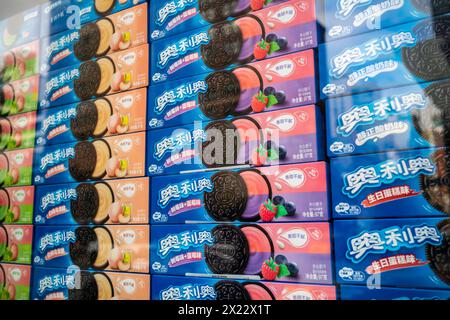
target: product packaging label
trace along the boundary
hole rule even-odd
[[[31,266],[10,264],[6,264],[2,263],[0,266],[0,300],[30,300],[31,271]]]
[[[37,110],[38,106],[39,82],[39,74],[31,77],[24,79],[11,82],[0,87],[0,115],[3,116],[15,115],[21,113],[29,112]]]
[[[36,112],[31,112],[3,118],[0,118],[0,126],[1,130],[0,137],[0,150],[9,150],[33,148],[35,144],[36,120]]]
[[[31,264],[32,249],[33,237],[33,226],[29,225],[0,225],[0,262],[14,263],[21,264]]]
[[[23,187],[0,188],[0,223],[7,224],[33,224],[33,217],[35,188],[32,186],[25,186]]]
[[[9,51],[3,53],[0,62],[0,80],[4,83],[20,80],[34,75],[39,73],[39,41],[33,41],[33,42],[14,48]]]
[[[4,187],[23,186],[28,186],[32,184],[32,179],[33,157],[34,156],[33,149],[23,149],[21,150],[16,150],[10,151],[0,152],[0,186]]]
[[[41,13],[39,5],[38,7],[33,7],[1,21],[0,22],[0,30],[2,30],[2,35],[0,38],[0,53],[14,48],[31,42],[38,39],[40,35],[40,29]]]

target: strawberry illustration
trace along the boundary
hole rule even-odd
[[[263,222],[270,222],[276,217],[278,209],[276,205],[273,204],[271,200],[267,200],[260,206],[259,213],[260,217]]]
[[[251,0],[251,1],[250,5],[252,10],[254,11],[259,10],[263,8],[265,3],[265,0]]]
[[[271,47],[269,42],[265,41],[266,40],[262,40],[256,44],[254,48],[254,55],[255,59],[260,60],[264,59],[269,53]]]
[[[252,100],[251,105],[253,112],[263,112],[266,107],[269,101],[268,97],[261,91],[260,90],[259,94],[255,95]]]
[[[265,280],[267,280],[272,281],[276,279],[280,271],[280,267],[271,257],[270,260],[266,260],[263,264],[261,270],[262,275]]]

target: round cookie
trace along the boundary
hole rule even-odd
[[[419,41],[427,40],[435,38],[440,37],[450,38],[450,16],[443,16],[439,17],[434,17],[431,19],[427,19],[423,20],[417,24],[414,28],[414,33]]]
[[[444,149],[440,149],[431,157],[436,166],[435,174],[431,175],[421,175],[421,187],[425,199],[437,210],[450,215],[450,151]]]
[[[74,158],[69,159],[69,170],[71,175],[75,180],[80,181],[84,181],[91,178],[97,163],[97,154],[95,148],[91,142],[84,141],[78,143],[75,147],[75,154]]]
[[[111,104],[108,99],[102,98],[98,98],[94,103],[97,110],[97,114],[98,116],[96,125],[93,131],[93,137],[96,138],[100,138],[104,136],[107,132],[108,130],[108,121],[110,117],[113,113],[113,109]]]
[[[211,23],[215,23],[223,21],[230,17],[234,14],[236,8],[239,3],[239,0],[199,0],[199,11],[202,17],[207,21]]]
[[[98,208],[95,214],[94,221],[95,224],[102,224],[106,223],[109,219],[109,214],[108,210],[115,200],[113,191],[109,184],[105,182],[99,182],[94,185],[99,197],[99,203]]]
[[[90,59],[94,57],[99,47],[101,35],[99,27],[94,23],[88,23],[81,28],[79,32],[79,40],[73,45],[74,55],[81,61],[85,61]]]
[[[434,146],[443,146],[450,145],[450,81],[443,81],[434,83],[427,87],[424,91],[427,98],[427,104],[425,109],[416,109],[412,111],[412,117],[415,128],[420,135]]]
[[[111,300],[114,296],[114,290],[113,285],[110,279],[107,274],[99,272],[98,273],[94,273],[94,277],[96,281],[98,289],[98,300]]]
[[[235,301],[240,300],[246,301],[251,300],[249,294],[243,285],[236,281],[222,280],[215,284],[214,289],[216,293],[216,300],[231,300]]]
[[[76,108],[76,117],[71,119],[70,125],[73,136],[78,140],[86,140],[93,136],[98,120],[98,114],[96,106],[93,101],[85,101],[78,104]]]
[[[210,123],[205,127],[206,137],[206,141],[201,143],[202,161],[207,168],[228,166],[236,164],[239,144],[239,136],[237,135],[236,128],[230,121],[217,121]],[[232,146],[229,144],[231,138],[233,140]],[[219,146],[222,146],[222,150],[217,150]],[[221,139],[221,141],[216,141],[216,139]],[[208,148],[211,144],[213,148]],[[219,151],[220,155],[215,151]]]
[[[100,79],[98,87],[96,92],[96,96],[100,97],[105,95],[108,94],[111,89],[111,84],[112,78],[115,72],[115,65],[112,59],[108,57],[104,57],[97,60],[97,63],[99,67],[100,71]]]
[[[447,219],[440,222],[437,226],[442,236],[442,243],[438,246],[427,244],[426,251],[427,259],[430,263],[430,267],[433,271],[442,281],[448,285],[450,285],[450,219]]]
[[[105,269],[109,264],[108,259],[112,249],[114,248],[114,241],[112,236],[110,232],[107,228],[103,227],[95,227],[93,229],[96,235],[98,245],[98,249],[97,253],[96,258],[92,266],[97,269]]]
[[[73,263],[82,269],[87,269],[93,266],[97,258],[99,250],[99,244],[96,232],[92,229],[88,227],[78,227],[75,232],[76,241],[69,244],[70,252],[70,256]]]
[[[208,34],[210,40],[208,44],[201,46],[201,52],[203,60],[206,66],[213,69],[222,69],[237,61],[243,44],[243,40],[242,33],[239,27],[231,22],[222,22],[213,26],[209,29]]]
[[[199,105],[202,112],[209,118],[215,120],[225,118],[233,112],[238,104],[241,92],[239,80],[231,71],[219,71],[208,75],[206,79],[207,91],[198,95]]]
[[[440,15],[443,14],[450,12],[450,1],[446,0],[411,0],[412,4],[419,10],[423,12],[429,13],[434,16]]]
[[[95,140],[92,144],[94,147],[96,155],[96,163],[94,169],[92,173],[92,178],[95,179],[102,179],[106,174],[106,169],[108,160],[112,157],[112,152],[110,148],[108,143],[104,140],[102,139],[97,139],[99,140]]]
[[[79,78],[74,80],[74,89],[76,96],[82,100],[87,100],[96,95],[100,85],[101,77],[101,71],[100,67],[98,63],[94,61],[87,61],[80,65],[79,70]]]
[[[80,271],[75,274],[75,286],[68,289],[68,300],[98,300],[98,288],[96,280],[93,274],[87,271]],[[79,288],[77,288],[76,284],[79,284]]]
[[[246,208],[248,197],[248,191],[245,182],[238,173],[231,171],[222,171],[214,174],[211,178],[213,185],[213,191],[204,193],[204,205],[209,215],[216,221],[234,221],[240,217]]]
[[[72,216],[77,223],[81,225],[88,224],[92,222],[96,214],[99,207],[99,196],[96,188],[92,185],[88,183],[81,183],[76,188],[77,199],[71,201],[71,212]]]
[[[95,0],[94,3],[95,10],[101,15],[107,15],[111,12],[115,5],[117,0]]]
[[[100,34],[99,43],[96,52],[96,56],[102,56],[107,54],[110,50],[110,40],[115,31],[114,25],[110,19],[108,18],[104,18],[96,22],[97,27],[99,28]]]
[[[205,246],[205,261],[211,271],[216,274],[242,274],[247,264],[249,257],[249,246],[246,237],[239,228],[231,225],[220,225],[213,228],[212,232],[215,242],[212,246]]]

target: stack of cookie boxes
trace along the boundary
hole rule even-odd
[[[0,300],[29,300],[31,269],[31,256],[33,232],[32,219],[33,221],[34,188],[32,184],[32,170],[37,104],[37,93],[39,82],[38,60],[39,56],[39,21],[40,11],[39,6],[18,14],[0,22],[0,28],[2,35],[0,42]]]
[[[315,53],[320,33],[317,26],[315,1],[303,0],[279,1],[239,1],[229,10],[223,10],[222,2],[206,1],[154,1],[150,5],[151,39],[151,85],[149,92],[147,161],[151,184],[151,252],[152,300],[214,300],[231,299],[260,300],[335,299],[335,289],[332,285],[331,247],[328,202],[327,165],[324,161],[323,122],[320,110],[317,106]]]
[[[149,178],[145,178],[146,114],[149,51],[147,22],[148,6],[145,0],[95,1],[62,0],[45,4],[42,8],[39,108],[37,119],[35,159],[33,169],[33,181],[36,186],[34,221],[33,270],[31,300],[129,300],[150,299],[149,250],[150,237],[148,215]],[[73,6],[79,9],[80,26],[71,26]]]
[[[422,1],[389,1],[351,2],[326,0],[326,32],[329,42],[320,48],[322,97],[326,98],[328,154],[331,158],[332,206],[334,221],[336,276],[342,299],[448,299],[450,295],[450,187],[449,183],[450,165],[449,139],[450,73],[449,57],[450,39],[450,9],[448,2]]]

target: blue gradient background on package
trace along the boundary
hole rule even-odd
[[[341,97],[326,100],[327,126],[327,151],[329,157],[374,153],[394,150],[417,149],[444,146],[432,144],[438,141],[434,139],[433,143],[425,139],[418,130],[413,117],[417,115],[424,117],[427,112],[432,112],[433,99],[427,96],[426,90],[441,83],[450,86],[450,81],[439,81],[365,93],[357,95]],[[432,131],[432,123],[428,121],[430,127],[424,129]]]
[[[346,285],[342,285],[340,288],[340,298],[343,300],[413,300],[417,301],[430,300],[446,300],[450,299],[450,291],[444,290],[426,290],[418,289],[396,288],[385,287],[377,288],[369,288],[365,285],[358,286]]]
[[[432,204],[428,202],[421,189],[421,175],[431,176],[438,170],[437,166],[433,161],[432,156],[437,152],[445,153],[445,149],[426,149],[397,152],[381,153],[377,154],[335,158],[331,159],[332,212],[334,218],[350,219],[355,218],[421,217],[446,216],[446,214],[434,208]]]
[[[82,25],[86,23],[120,11],[129,8],[138,4],[146,2],[148,0],[126,0],[123,4],[119,1],[113,1],[113,5],[111,9],[103,13],[98,12],[95,7],[95,0],[58,0],[45,3],[41,8],[42,13],[41,24],[41,36],[46,36],[72,29],[79,29]]]
[[[416,218],[412,219],[386,219],[334,221],[334,243],[336,270],[336,281],[340,284],[363,285],[375,283],[382,286],[395,286],[407,288],[426,289],[449,289],[450,285],[443,282],[431,267],[427,255],[427,245],[438,246],[442,243],[444,236],[439,232],[438,224],[445,222],[450,222],[447,218]],[[378,274],[376,270],[388,270]]]
[[[327,41],[344,37],[351,36],[380,29],[384,29],[388,27],[413,21],[429,17],[432,15],[432,7],[428,1],[406,0],[360,0],[356,1],[338,0],[325,0],[325,14],[326,36]],[[448,12],[449,8],[447,4],[447,9],[441,9],[435,10],[435,14],[442,14]]]
[[[423,82],[427,81],[414,74],[403,61],[404,50],[412,48],[421,42],[436,37],[433,29],[428,27],[435,19],[426,19],[416,22],[400,25],[338,41],[320,45],[319,52],[320,65],[321,97],[324,98],[358,93],[366,91],[370,91]],[[427,31],[418,35],[417,30],[423,28]],[[449,19],[450,15],[445,15],[444,19]],[[437,80],[439,78],[428,79],[428,81]]]

